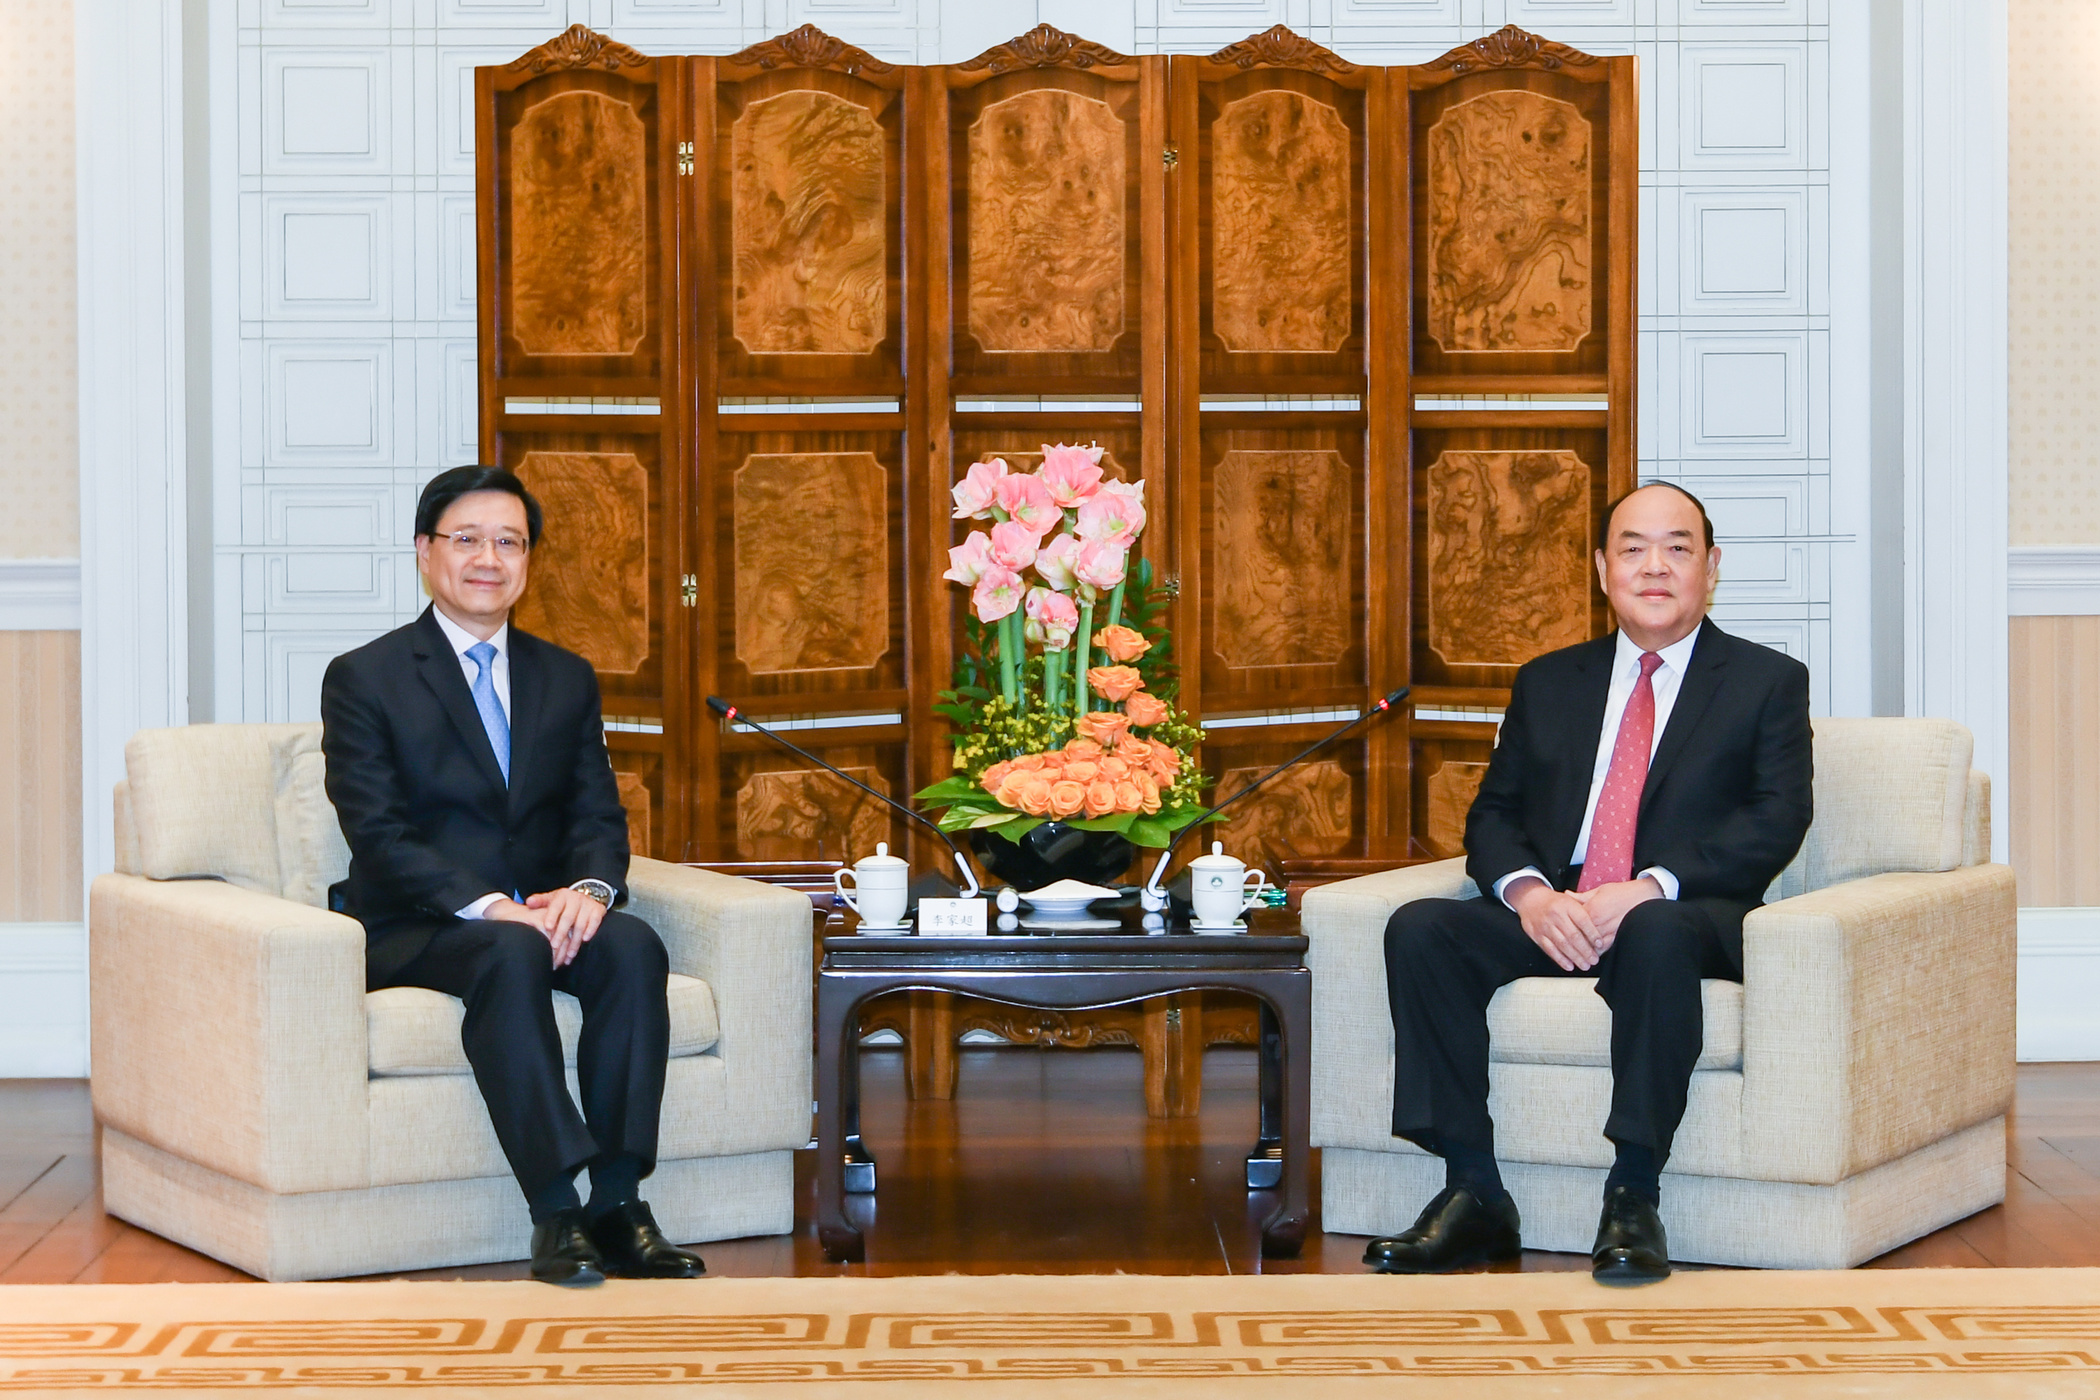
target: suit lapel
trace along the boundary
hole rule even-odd
[[[1644,813],[1671,767],[1683,751],[1721,685],[1726,661],[1722,641],[1724,635],[1708,620],[1702,622],[1700,634],[1661,739],[1651,761],[1643,788],[1642,809]]]
[[[432,691],[487,781],[500,793],[506,784],[458,659],[438,625],[429,607],[418,621],[415,656],[418,673],[424,684]]]
[[[527,782],[535,776],[534,762],[538,756],[537,728],[544,706],[544,674],[537,651],[537,639],[522,633],[513,624],[508,646],[511,699],[511,728],[510,795],[511,811],[517,811]]]
[[[1556,849],[1571,853],[1586,810],[1596,753],[1606,709],[1617,642],[1615,632],[1586,645],[1575,659],[1576,675],[1566,696],[1564,746],[1573,766],[1554,806]]]

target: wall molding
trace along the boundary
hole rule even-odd
[[[2094,1016],[2093,1007],[2100,1002],[2100,907],[2063,907],[2055,908],[2023,908],[2018,911],[2018,1058],[2023,1061],[2100,1061],[2100,1019]]]
[[[87,942],[85,924],[76,922],[0,924],[0,1078],[80,1078],[89,1072],[89,1027],[87,1011]]]
[[[78,559],[0,559],[0,631],[68,631],[80,628],[80,565]]]
[[[2010,616],[2100,616],[2100,545],[2015,546],[2007,550],[2008,607]]]

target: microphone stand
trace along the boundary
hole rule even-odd
[[[981,889],[974,870],[961,850],[937,825],[919,813],[846,773],[827,761],[795,744],[774,730],[743,715],[737,707],[716,696],[708,696],[705,702],[709,708],[730,722],[743,725],[764,735],[778,744],[871,796],[912,821],[932,831],[951,853],[966,885],[962,898],[980,898]]]
[[[1410,694],[1412,688],[1404,686],[1380,698],[1358,715],[1201,814],[1178,831],[1163,852],[1140,895],[1141,906],[1147,914],[1162,912],[1167,906],[1170,898],[1160,881],[1176,848],[1189,834],[1225,808],[1248,796],[1277,776],[1375,716],[1388,712]]]

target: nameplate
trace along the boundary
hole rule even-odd
[[[918,902],[917,931],[921,936],[984,936],[989,934],[987,901],[981,898],[923,898]]]

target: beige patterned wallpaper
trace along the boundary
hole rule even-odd
[[[2009,534],[2012,545],[2100,543],[2100,258],[2095,258],[2095,230],[2100,227],[2100,82],[2100,4],[2092,0],[2011,0],[2010,19],[2009,357],[2010,361]]]
[[[74,557],[78,552],[73,71],[73,0],[0,0],[0,160],[0,503],[0,558]]]

